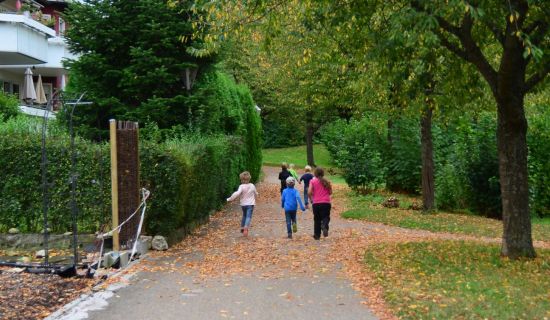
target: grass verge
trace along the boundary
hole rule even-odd
[[[384,291],[385,299],[400,319],[550,319],[550,250],[538,250],[539,257],[533,260],[513,261],[499,258],[500,250],[499,246],[460,241],[433,241],[429,242],[395,243],[383,243],[374,245],[368,248],[365,255],[365,262],[375,274]]]
[[[263,150],[263,164],[269,166],[280,166],[281,162],[294,163],[297,168],[303,168],[307,163],[306,146],[297,146],[297,147],[266,149]],[[324,145],[318,144],[314,146],[314,160],[317,165],[326,168],[331,168],[336,167],[332,163],[331,157]]]
[[[282,162],[292,163],[296,165],[296,168],[301,169],[307,164],[306,146],[298,146],[298,147],[263,149],[263,165],[279,167]],[[344,178],[340,175],[336,173],[331,173],[338,170],[333,163],[330,155],[324,145],[319,144],[314,146],[314,158],[317,165],[327,169],[329,168],[332,170],[327,170],[326,177],[334,183],[337,184],[346,184]],[[303,172],[299,171],[300,176]]]
[[[498,220],[486,218],[469,214],[451,213],[441,212],[429,214],[424,214],[420,211],[406,209],[413,203],[418,203],[421,201],[413,197],[402,195],[396,196],[400,201],[400,208],[386,208],[382,206],[382,202],[390,196],[383,194],[357,195],[349,192],[349,198],[351,201],[351,209],[342,214],[343,217],[348,218],[359,219],[412,229],[419,229],[437,232],[444,232],[455,233],[496,238],[502,238],[502,222]],[[550,241],[550,224],[547,219],[533,219],[532,232],[534,240]]]

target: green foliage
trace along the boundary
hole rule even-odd
[[[386,187],[392,191],[403,191],[411,193],[418,193],[421,185],[421,156],[419,118],[415,116],[411,117],[402,116],[396,119],[391,119],[388,134],[390,141],[385,156],[384,162],[387,166],[386,183]]]
[[[263,125],[264,148],[283,148],[301,145],[304,143],[304,134],[303,129],[300,128],[301,123],[295,121],[296,119],[289,121],[285,117],[281,117],[281,119],[270,119],[275,117],[273,116],[270,118],[264,118]],[[315,160],[317,162],[316,157]]]
[[[36,232],[43,229],[42,220],[43,208],[42,200],[41,155],[41,120],[36,118],[17,117],[0,126],[0,165],[1,169],[0,174],[0,194],[0,229],[17,227],[24,232]],[[105,144],[91,144],[81,139],[76,139],[75,144],[77,155],[77,194],[79,212],[78,221],[80,230],[84,232],[93,232],[98,230],[101,223],[109,220],[110,210],[110,183],[108,150]],[[50,202],[48,214],[50,227],[53,232],[64,232],[71,229],[70,200],[70,177],[71,155],[69,148],[69,137],[54,125],[48,131],[47,148],[49,195]]]
[[[6,120],[10,118],[14,117],[20,114],[19,108],[19,104],[18,100],[16,96],[5,93],[0,89],[0,121]]]
[[[528,319],[542,319],[548,316],[550,305],[547,294],[550,289],[550,252],[546,250],[538,250],[539,258],[532,260],[524,260],[512,261],[499,257],[499,246],[463,241],[432,241],[430,242],[386,243],[376,244],[367,248],[365,255],[365,263],[375,274],[384,290],[384,298],[400,319],[453,319],[457,318],[472,319],[510,319],[518,317]],[[505,273],[506,279],[502,280]]]
[[[231,137],[222,137],[188,136],[175,140],[170,140],[162,144],[151,142],[144,142],[140,155],[142,163],[141,177],[143,185],[152,192],[147,218],[147,231],[151,234],[164,234],[169,235],[179,228],[191,226],[206,219],[212,210],[218,209],[226,197],[239,183],[238,174],[244,170],[246,159],[245,147],[239,138]]]
[[[247,146],[247,141],[237,136],[178,135],[172,131],[172,138],[162,143],[153,139],[141,141],[140,153],[142,185],[152,192],[148,205],[145,228],[148,233],[169,235],[181,228],[189,228],[205,220],[211,211],[219,208],[225,199],[239,183],[238,174],[247,169],[258,178],[261,161],[259,142]],[[0,126],[0,165],[3,169],[0,173],[0,193],[0,232],[17,225],[23,232],[36,232],[42,230],[41,148],[40,121],[34,118],[18,117]],[[79,214],[78,223],[80,232],[96,232],[101,225],[110,221],[110,171],[109,150],[107,145],[94,143],[76,138],[77,160],[77,194]],[[69,138],[63,129],[51,123],[49,128],[47,144],[49,193],[50,197],[49,220],[53,232],[63,232],[70,229],[71,220],[69,188],[70,162]],[[148,136],[153,137],[160,135],[157,129],[149,127]],[[261,129],[256,127],[256,134]]]
[[[547,105],[538,105],[533,108],[533,112],[529,117],[529,126],[528,137],[529,155],[528,159],[529,171],[530,202],[533,215],[537,215],[540,217],[550,217],[550,124],[550,110]]]
[[[263,149],[263,164],[270,166],[280,166],[282,162],[293,163],[299,168],[303,168],[307,164],[306,153],[306,146],[301,145],[297,147],[281,148]],[[334,168],[335,166],[330,154],[323,144],[315,144],[313,150],[317,165],[326,168]]]
[[[105,131],[97,131],[93,128],[106,129],[110,118],[137,120],[141,122],[155,122],[162,128],[170,128],[175,125],[188,123],[189,110],[185,107],[188,96],[184,83],[187,68],[198,68],[200,75],[205,67],[213,62],[207,58],[196,58],[187,53],[187,49],[194,41],[189,36],[192,32],[191,21],[196,17],[191,11],[192,3],[183,1],[168,3],[164,0],[112,1],[91,0],[84,2],[72,2],[64,19],[71,25],[66,34],[67,41],[74,52],[80,54],[79,59],[68,61],[67,65],[71,71],[70,92],[86,92],[86,99],[95,103],[90,106],[79,106],[75,120],[81,133],[96,134],[92,138],[97,139],[99,134],[105,136]]]
[[[498,157],[496,147],[496,120],[494,114],[487,112],[482,112],[475,116],[466,115],[459,117],[446,125],[438,125],[435,130],[434,138],[436,147],[436,200],[439,208],[451,210],[456,209],[469,209],[475,212],[489,217],[500,218],[502,214],[498,167]]]
[[[324,127],[322,134],[322,140],[331,154],[336,165],[340,168],[347,183],[354,188],[365,189],[370,189],[378,186],[383,183],[385,175],[385,167],[383,163],[383,153],[386,147],[384,127],[374,119],[366,118],[360,121],[353,121],[347,122],[343,120],[336,121]]]
[[[190,121],[189,126],[192,131],[204,134],[221,134],[241,136],[245,147],[245,166],[252,175],[253,181],[258,181],[262,161],[261,154],[262,136],[261,120],[257,111],[249,89],[245,86],[237,84],[225,74],[214,69],[204,75],[197,84],[194,94],[189,99],[187,105],[190,111]]]

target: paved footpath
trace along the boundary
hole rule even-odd
[[[129,270],[134,274],[121,287],[100,293],[82,302],[72,311],[57,319],[224,319],[377,319],[367,307],[364,297],[354,289],[344,270],[346,266],[337,258],[342,254],[336,246],[339,236],[350,235],[353,224],[337,217],[334,213],[329,237],[316,242],[312,237],[312,212],[299,213],[299,229],[293,240],[287,239],[283,212],[280,207],[277,174],[277,168],[264,168],[265,178],[258,186],[260,197],[255,208],[249,238],[244,238],[239,231],[241,212],[238,203],[228,205],[211,219],[210,223],[166,252],[154,253]]]

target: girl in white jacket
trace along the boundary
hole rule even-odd
[[[246,238],[248,235],[248,229],[249,229],[255,203],[256,197],[259,196],[254,184],[250,183],[251,177],[250,173],[247,170],[239,175],[241,182],[241,184],[236,192],[233,193],[227,200],[228,202],[234,200],[240,196],[240,204],[242,209],[243,215],[241,223],[241,232]]]

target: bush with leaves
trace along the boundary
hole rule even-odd
[[[5,93],[0,89],[0,121],[6,120],[10,118],[14,117],[20,114],[19,107],[19,102],[16,96]]]
[[[421,185],[421,170],[422,166],[421,157],[419,118],[405,115],[398,118],[391,119],[388,131],[388,145],[384,152],[384,162],[387,167],[386,180],[386,186],[389,190],[406,192],[411,193],[419,193]]]
[[[529,152],[528,162],[529,168],[530,206],[531,204],[532,214],[541,217],[550,217],[550,123],[550,109],[548,105],[538,105],[533,107],[528,118],[529,122],[528,140]]]
[[[436,128],[435,142],[436,148],[436,198],[438,207],[442,209],[468,209],[479,214],[494,218],[501,218],[502,211],[501,204],[497,154],[496,145],[496,118],[491,112],[481,112],[475,115],[464,115],[455,119],[443,127],[440,123]]]
[[[24,232],[36,232],[42,230],[43,198],[41,168],[41,119],[21,116],[0,125],[0,168],[0,194],[0,229],[4,231],[11,227],[17,227]],[[104,144],[93,144],[78,138],[75,141],[78,177],[77,186],[77,195],[79,212],[78,219],[79,228],[84,232],[98,231],[101,223],[108,221],[110,213],[109,168],[108,146]],[[53,232],[64,232],[71,229],[70,193],[71,155],[69,136],[53,123],[49,128],[47,139],[47,171],[49,202],[48,214],[50,227]]]
[[[212,210],[218,209],[239,182],[239,173],[254,166],[259,167],[256,147],[241,136],[207,136],[195,134],[180,134],[175,130],[172,137],[163,142],[143,140],[140,147],[141,184],[152,192],[147,211],[145,229],[150,234],[172,235],[181,228],[189,229],[204,221]],[[18,117],[0,125],[0,165],[3,169],[0,173],[0,232],[12,227],[18,227],[24,232],[36,232],[42,229],[41,137],[40,133],[41,121],[36,118]],[[94,232],[110,220],[110,195],[109,150],[107,145],[90,142],[76,137],[77,173],[78,226],[81,232]],[[53,122],[49,128],[47,143],[49,195],[49,222],[53,232],[63,232],[71,229],[70,190],[69,182],[71,157],[68,135]],[[149,136],[154,138],[156,128],[149,128]]]
[[[356,121],[352,120],[348,122],[341,120],[333,122],[322,129],[321,138],[332,156],[336,165],[342,169],[343,175],[346,181],[351,187],[363,190],[368,190],[381,185],[384,181],[386,170],[383,160],[383,150],[385,150],[385,132],[383,127],[380,122],[373,121],[376,119],[366,118],[360,121]]]

